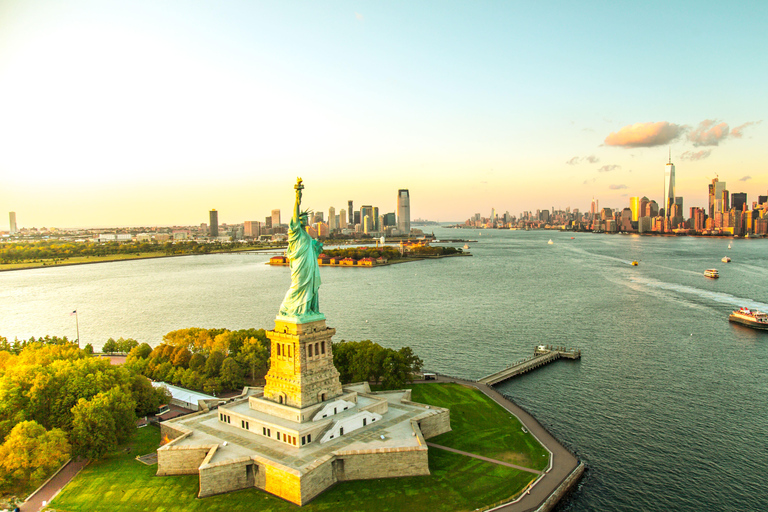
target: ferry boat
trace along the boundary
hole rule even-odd
[[[720,278],[719,273],[717,269],[708,269],[704,271],[704,275],[707,277],[712,278]]]
[[[632,267],[633,266],[638,266],[638,261],[634,260],[631,262]]]
[[[550,245],[554,244],[553,243],[552,239],[549,239],[549,241],[547,243]]]
[[[729,321],[732,322],[741,324],[755,329],[768,330],[768,314],[757,311],[753,311],[745,307],[741,307],[740,309],[734,311],[729,316]]]
[[[731,258],[727,256],[724,257],[720,260],[725,263],[729,263],[731,262]]]

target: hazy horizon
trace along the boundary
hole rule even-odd
[[[588,211],[592,196],[611,209],[629,206],[629,196],[646,196],[660,203],[669,149],[676,167],[677,195],[684,198],[684,207],[707,205],[707,184],[717,175],[731,192],[747,192],[749,203],[768,192],[768,124],[762,123],[768,100],[762,89],[768,80],[763,41],[768,23],[768,4],[665,2],[619,5],[599,3],[335,2],[331,4],[288,2],[117,1],[77,0],[61,3],[32,0],[8,0],[0,4],[0,231],[8,228],[8,211],[16,211],[19,227],[198,225],[207,221],[207,210],[217,208],[222,224],[264,219],[272,209],[291,210],[296,176],[305,178],[305,206],[317,210],[346,209],[347,201],[378,206],[381,212],[395,211],[397,189],[410,189],[412,218],[459,222],[473,215],[568,207]]]

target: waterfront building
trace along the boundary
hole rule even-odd
[[[410,206],[409,189],[401,189],[398,191],[397,204],[397,227],[399,232],[404,235],[410,235]]]
[[[258,238],[261,234],[261,222],[257,221],[244,221],[244,236],[248,238]]]
[[[636,197],[630,197],[630,201],[631,219],[633,222],[637,222],[642,215],[641,205],[641,201],[639,197],[635,196]]]
[[[368,234],[373,232],[372,221],[371,216],[367,215],[364,215],[362,224],[363,228],[362,227],[363,233]]]
[[[731,193],[731,206],[737,210],[745,210],[747,207],[747,194],[742,192],[743,193]]]
[[[218,237],[218,230],[219,226],[218,217],[218,213],[216,209],[212,209],[209,213],[209,225],[210,229],[209,234],[212,238]]]
[[[363,226],[363,233],[373,232],[374,228],[373,219],[373,207],[370,205],[363,205],[360,210],[360,216],[361,222],[360,222]],[[366,229],[365,217],[370,217],[370,224]]]
[[[655,200],[650,200],[647,204],[645,212],[645,215],[650,217],[653,218],[657,217],[659,214],[659,207]]]
[[[328,224],[328,228],[330,231],[334,231],[338,228],[336,220],[337,218],[335,212],[335,208],[330,206],[329,211]]]
[[[705,230],[705,213],[703,209],[698,207],[690,207],[690,227],[694,230],[699,232]]]
[[[12,235],[16,234],[18,231],[16,220],[16,212],[9,212],[9,228],[10,226],[9,234]]]
[[[665,165],[664,200],[665,215],[668,219],[670,215],[671,206],[674,202],[675,194],[675,167],[671,160],[671,149],[668,163]]]

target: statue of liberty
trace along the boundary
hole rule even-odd
[[[320,318],[318,291],[321,283],[318,261],[318,257],[322,250],[322,243],[312,238],[305,229],[308,224],[308,212],[300,210],[303,186],[302,179],[298,178],[295,186],[296,196],[293,214],[289,224],[287,257],[290,261],[291,277],[291,285],[281,305],[279,315],[286,317],[294,317],[300,320],[312,321]]]

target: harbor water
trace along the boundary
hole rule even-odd
[[[435,228],[437,238],[477,240],[468,244],[473,257],[456,257],[371,268],[323,268],[319,307],[337,333],[334,341],[369,339],[388,347],[410,346],[425,360],[425,369],[476,380],[531,355],[536,344],[547,344],[582,349],[581,361],[561,360],[499,385],[498,389],[535,415],[549,430],[589,466],[577,491],[560,508],[564,510],[745,511],[768,510],[768,333],[728,323],[730,310],[743,306],[768,311],[768,240],[578,234],[543,231],[466,230]],[[156,346],[168,331],[187,327],[270,328],[290,281],[289,268],[265,266],[269,254],[240,253],[131,261],[0,273],[0,335],[11,339],[48,334],[76,338],[74,309],[78,311],[80,339],[98,349],[108,338],[130,337]],[[704,278],[706,268],[719,268],[720,279]]]

